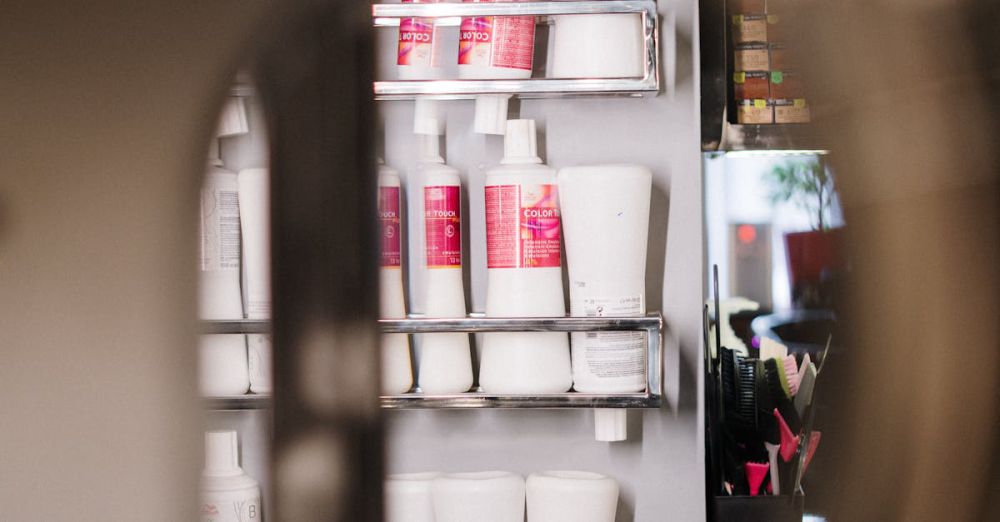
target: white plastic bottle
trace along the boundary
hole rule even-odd
[[[593,317],[635,316],[646,314],[645,273],[651,185],[651,171],[632,164],[562,168],[558,177],[569,274],[571,315]],[[576,333],[571,334],[574,386],[577,391],[593,393],[631,393],[646,390],[646,338],[643,332],[605,332],[596,334]]]
[[[243,169],[239,174],[239,190],[240,218],[242,234],[245,283],[243,292],[247,319],[271,319],[270,267],[269,186],[269,171],[263,168]],[[254,393],[270,393],[272,389],[271,352],[272,346],[270,334],[252,334],[247,336],[250,391]]]
[[[553,48],[550,77],[555,78],[637,78],[643,76],[645,55],[642,16],[633,13],[595,15],[562,15],[554,17],[554,30],[550,36]]]
[[[430,18],[400,18],[397,61],[398,72],[400,80],[430,80],[442,78],[442,39],[434,19]],[[443,119],[439,113],[439,105],[437,101],[419,97],[415,100],[414,132],[418,134],[441,135],[443,127]],[[403,3],[438,3],[440,0],[402,0]]]
[[[471,17],[462,19],[459,40],[459,78],[464,79],[525,79],[531,77],[533,62],[535,31],[535,18],[531,16],[514,17]],[[482,95],[476,98],[475,131],[480,133],[504,135],[509,95]],[[509,2],[517,0],[462,0],[475,3]]]
[[[534,120],[509,120],[506,127],[505,152],[501,165],[486,172],[485,195],[488,277],[486,314],[490,317],[561,317],[565,315],[560,246],[561,223],[555,171],[542,164],[537,152]],[[485,392],[518,394],[567,392],[572,384],[568,335],[558,332],[484,333],[479,382]]]
[[[424,217],[424,242],[425,280],[423,301],[425,316],[433,318],[448,318],[465,317],[466,311],[462,266],[461,215],[461,182],[458,170],[445,164],[439,153],[438,137],[420,135],[421,153],[415,172],[422,181],[422,206],[419,210]],[[419,386],[425,394],[448,394],[468,391],[473,382],[469,336],[464,333],[439,333],[421,335],[421,354],[418,373]]]
[[[258,482],[247,475],[239,465],[238,437],[236,431],[210,431],[205,433],[205,462],[201,479],[201,495],[200,522],[259,522],[263,520],[263,514],[261,510],[261,496]]]
[[[210,167],[201,190],[201,231],[199,299],[200,316],[204,319],[227,320],[244,318],[240,285],[240,221],[237,174],[218,167]],[[201,393],[206,396],[221,396],[245,394],[250,386],[246,343],[244,335],[202,335],[199,341],[199,385]]]
[[[381,247],[380,256],[380,317],[390,319],[405,318],[406,314],[404,300],[401,255],[401,208],[400,203],[401,185],[398,171],[379,163],[378,170],[378,214],[380,226]],[[409,391],[413,383],[408,335],[404,334],[383,334],[381,341],[381,355],[382,365],[381,392],[386,395],[401,394]]]

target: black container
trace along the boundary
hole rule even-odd
[[[787,496],[719,496],[715,497],[713,506],[714,514],[710,519],[721,522],[802,522],[804,513],[804,495],[800,494],[791,498]]]

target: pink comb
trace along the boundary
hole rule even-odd
[[[794,355],[788,355],[784,358],[783,362],[786,378],[788,382],[790,391],[792,396],[795,396],[798,392],[800,381],[797,364]]]
[[[805,459],[803,466],[802,474],[804,474],[815,453],[819,443],[821,439],[821,432],[815,431],[810,434],[810,438]]]
[[[761,463],[747,462],[745,466],[745,471],[750,489],[750,496],[757,496],[765,477],[768,473],[769,469],[769,463]]]
[[[798,377],[798,382],[801,383],[803,379],[807,369],[811,363],[811,359],[809,353],[806,353],[803,358],[803,362],[799,367],[799,369],[797,373]]]
[[[794,455],[798,447],[800,440],[800,436],[793,434],[787,423],[781,415],[776,407],[772,413],[778,421],[780,430],[781,441],[780,446],[780,454],[784,462],[789,462]]]

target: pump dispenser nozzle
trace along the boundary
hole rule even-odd
[[[475,109],[474,129],[476,133],[487,134],[504,135],[506,127],[509,95],[481,95],[476,98]]]
[[[509,120],[506,125],[504,145],[504,157],[500,164],[538,164],[543,163],[537,154],[537,141],[535,120],[526,119]]]
[[[208,476],[233,476],[242,474],[243,472],[239,465],[237,431],[210,431],[205,433],[205,457],[204,474]]]
[[[417,98],[415,102],[414,119],[414,133],[420,135],[432,135],[437,136],[443,134],[444,122],[440,108],[440,103],[436,100],[424,98]]]
[[[417,134],[418,146],[418,161],[422,163],[444,163],[444,159],[440,154],[439,136],[435,135],[429,135]]]

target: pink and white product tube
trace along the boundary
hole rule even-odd
[[[271,315],[270,271],[269,182],[269,170],[262,168],[243,169],[238,176],[239,188],[240,218],[243,244],[244,300],[247,319],[269,319]],[[247,338],[250,391],[256,393],[269,393],[272,389],[271,352],[272,348],[271,336],[266,334],[249,334]]]
[[[201,190],[201,221],[199,301],[200,315],[203,319],[218,320],[235,320],[243,318],[243,307],[240,286],[240,217],[237,174],[218,167],[210,167]],[[244,395],[249,387],[248,363],[245,335],[202,335],[199,340],[199,389],[204,396]]]
[[[485,199],[488,278],[486,314],[490,317],[561,317],[565,315],[560,246],[560,213],[555,171],[543,164],[538,156],[534,120],[512,120],[507,122],[504,157],[500,165],[486,173]],[[484,333],[479,383],[486,393],[566,393],[572,384],[568,335],[558,332]]]
[[[458,64],[460,79],[526,79],[531,77],[533,61],[535,34],[535,18],[531,16],[514,17],[474,17],[462,19],[460,32]],[[475,132],[479,133],[504,135],[509,95],[482,95],[476,98]],[[509,2],[517,0],[463,0],[475,3]]]
[[[437,136],[419,136],[421,144],[421,156],[414,173],[420,179],[423,196],[419,210],[424,219],[424,284],[423,306],[426,317],[447,318],[466,317],[466,309],[462,268],[461,209],[461,182],[458,169],[445,165],[439,153],[439,145]],[[473,382],[469,336],[465,333],[421,334],[418,383],[424,394],[450,394],[468,391]]]
[[[434,18],[404,18],[400,20],[397,62],[398,73],[401,80],[428,80],[441,79],[443,74],[441,67],[442,41]],[[418,134],[440,135],[443,131],[443,119],[438,101],[418,97],[415,102],[414,123],[414,132]],[[438,3],[440,0],[402,0],[403,3]]]
[[[396,170],[381,164],[378,167],[378,215],[380,227],[381,246],[380,257],[380,314],[382,318],[391,319],[405,318],[406,314],[403,289],[401,254],[402,237],[400,196],[401,192],[400,176]],[[381,353],[382,367],[381,390],[385,395],[400,394],[409,391],[413,384],[409,342],[407,334],[383,334],[381,342]]]
[[[263,520],[263,514],[261,510],[261,496],[258,482],[246,474],[239,464],[238,438],[236,431],[211,431],[205,433],[205,462],[201,479],[201,501],[198,519],[202,522],[259,522]]]

